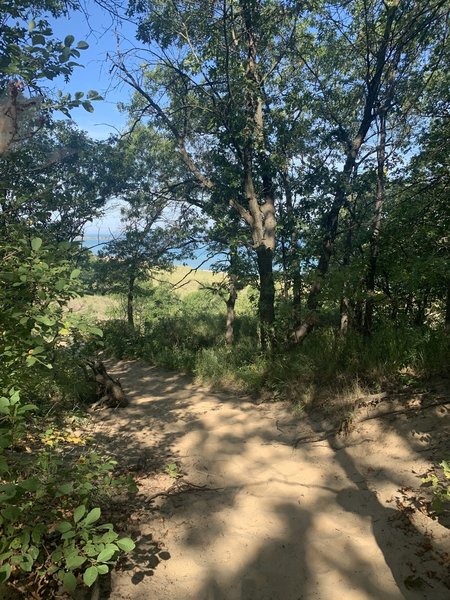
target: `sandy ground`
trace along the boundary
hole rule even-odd
[[[112,577],[110,591],[103,590],[100,597],[115,600],[387,600],[412,599],[449,600],[450,531],[419,512],[398,511],[395,500],[401,488],[420,485],[419,475],[427,470],[434,449],[428,447],[430,431],[440,460],[449,434],[449,405],[365,422],[344,440],[334,437],[294,447],[296,439],[321,437],[324,423],[295,415],[287,404],[257,404],[245,399],[214,393],[193,384],[189,378],[155,368],[133,360],[110,364],[111,372],[120,378],[131,404],[125,409],[96,412],[95,436],[99,444],[111,448],[123,465],[135,471],[139,485],[139,496],[129,506],[130,519],[126,528],[138,538],[135,552]],[[176,480],[163,472],[169,463],[175,463],[182,477]]]

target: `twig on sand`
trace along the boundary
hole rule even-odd
[[[195,491],[223,491],[225,488],[212,488],[206,485],[198,485],[188,481],[183,481],[178,484],[173,485],[166,491],[156,493],[146,499],[146,503],[150,503],[154,500],[159,497],[171,497],[178,496],[184,493]]]

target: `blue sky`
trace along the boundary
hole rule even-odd
[[[107,59],[107,52],[114,52],[117,44],[116,35],[120,36],[120,44],[122,48],[130,46],[134,41],[135,26],[128,22],[124,21],[118,26],[109,14],[92,1],[88,1],[85,6],[87,15],[80,12],[71,12],[68,18],[49,19],[52,24],[55,37],[63,39],[68,35],[73,35],[77,41],[84,40],[89,43],[89,48],[81,52],[81,56],[78,62],[84,66],[76,68],[68,84],[61,78],[51,82],[51,88],[55,90],[60,89],[64,92],[86,91],[93,89],[97,91],[104,97],[103,101],[93,102],[95,110],[92,114],[87,112],[81,107],[72,111],[73,120],[92,137],[98,139],[105,139],[110,134],[122,129],[126,123],[126,116],[117,110],[117,102],[126,101],[130,96],[130,89],[114,79],[109,72],[110,65]]]
[[[107,57],[108,52],[114,53],[117,45],[117,35],[119,35],[121,48],[126,49],[135,43],[135,25],[124,20],[118,25],[111,16],[94,2],[87,0],[85,7],[86,13],[72,11],[68,17],[56,19],[50,19],[55,37],[62,40],[68,35],[73,35],[77,42],[83,40],[89,43],[89,48],[81,52],[81,57],[77,60],[83,67],[75,68],[72,76],[67,84],[62,77],[53,81],[49,85],[53,91],[61,90],[65,93],[86,92],[92,89],[98,91],[105,100],[93,102],[94,112],[90,114],[82,108],[74,109],[71,114],[75,124],[95,139],[105,139],[111,134],[125,129],[127,117],[117,109],[117,102],[127,102],[131,93],[129,88],[112,77],[109,71],[110,67]],[[84,231],[89,235],[106,234],[110,231],[117,231],[120,227],[120,206],[117,201],[113,201],[106,207],[105,216],[88,225]],[[62,114],[59,118],[65,118]]]

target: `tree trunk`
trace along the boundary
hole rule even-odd
[[[226,345],[231,346],[234,342],[234,332],[235,310],[235,305],[237,298],[237,292],[235,282],[235,276],[231,276],[229,291],[229,296],[226,302],[227,311],[226,328],[225,341]]]
[[[292,189],[287,168],[284,168],[281,174],[282,178],[286,205],[287,227],[287,237],[289,237],[289,254],[286,258],[285,270],[287,271],[287,277],[290,286],[292,283],[292,302],[294,321],[294,327],[297,327],[301,321],[301,298],[302,294],[301,285],[302,284],[300,259],[298,249],[298,234],[295,226],[294,203]]]
[[[256,249],[260,289],[260,293],[258,306],[261,335],[261,346],[264,351],[270,349],[274,342],[274,333],[273,328],[275,317],[274,301],[275,299],[275,288],[273,274],[273,254],[271,250],[265,246],[262,245]]]
[[[262,88],[257,61],[257,38],[255,34],[256,4],[247,0],[241,0],[240,4],[244,18],[247,49],[246,82],[247,133],[242,154],[244,173],[244,191],[249,210],[241,212],[252,231],[253,246],[257,256],[260,289],[259,308],[259,316],[261,332],[261,346],[264,351],[270,348],[274,341],[273,336],[275,289],[273,275],[273,255],[275,250],[276,222],[272,167],[264,151],[265,141]],[[263,198],[259,198],[255,188],[253,163],[256,158],[258,160],[262,175]]]
[[[292,302],[293,309],[295,322],[296,325],[301,322],[301,309],[302,287],[302,279],[300,269],[300,262],[297,255],[293,258],[292,271],[293,297]]]
[[[422,326],[424,324],[426,315],[426,309],[428,302],[429,295],[428,291],[425,291],[420,299],[417,300],[417,308],[416,315],[414,321],[414,325],[418,326]]]
[[[447,281],[446,305],[445,312],[445,329],[450,332],[450,277]]]
[[[127,302],[127,321],[129,326],[134,329],[134,296],[135,282],[135,278],[134,274],[130,274],[128,281]]]
[[[377,184],[375,206],[370,244],[370,252],[369,261],[366,279],[366,285],[367,297],[365,305],[364,334],[370,336],[373,330],[373,318],[374,306],[375,286],[377,267],[377,263],[379,248],[379,239],[383,207],[385,202],[385,174],[386,152],[386,110],[380,111],[380,119],[379,142],[377,149]]]
[[[340,333],[344,336],[347,332],[349,327],[350,317],[350,303],[344,288],[344,292],[341,298],[340,309]]]
[[[351,215],[349,215],[348,219],[344,250],[343,263],[342,263],[344,271],[346,274],[346,278],[344,282],[341,296],[340,309],[340,334],[345,335],[350,327],[350,317],[351,313],[350,306],[350,297],[349,297],[351,290],[348,275],[348,270],[351,260],[353,245],[353,231],[354,223]]]

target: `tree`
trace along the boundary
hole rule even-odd
[[[317,90],[319,117],[324,122],[331,138],[337,141],[343,150],[340,173],[336,174],[335,188],[331,203],[324,211],[321,225],[322,241],[317,261],[317,274],[309,290],[307,304],[310,314],[291,336],[296,342],[301,341],[313,328],[317,319],[315,314],[319,307],[320,292],[330,267],[338,234],[341,213],[345,209],[351,213],[352,188],[358,174],[373,151],[367,144],[374,133],[374,125],[378,120],[381,132],[385,132],[387,113],[393,113],[398,121],[415,107],[431,76],[424,65],[428,56],[435,56],[439,62],[442,52],[442,34],[445,38],[447,2],[438,0],[434,2],[373,1],[361,3],[338,3],[325,8],[325,13],[317,18],[317,36],[322,36],[328,41],[327,52],[318,55],[314,62],[303,59],[310,74],[311,82]],[[379,191],[373,221],[370,265],[367,280],[369,288],[373,288],[373,272],[376,267],[376,259],[380,219],[384,202],[382,178],[378,177]],[[378,156],[379,165],[385,162],[385,134],[381,133]],[[370,300],[366,314],[370,321]],[[436,68],[436,64],[431,64],[431,72]]]
[[[102,208],[111,194],[114,177],[110,143],[94,142],[72,125],[59,121],[53,123],[0,158],[0,227],[4,236],[13,237],[19,235],[38,235],[57,241],[72,241],[81,235],[85,225],[101,213]]]
[[[214,219],[218,211],[223,215],[233,210],[247,227],[248,243],[255,252],[259,276],[259,311],[262,347],[267,348],[273,340],[274,306],[275,291],[273,265],[276,242],[276,207],[277,195],[276,166],[273,160],[277,143],[276,122],[273,118],[272,104],[276,105],[289,81],[285,71],[295,36],[302,31],[296,27],[300,9],[296,3],[255,2],[251,0],[196,2],[175,4],[162,0],[156,3],[131,2],[129,11],[138,21],[138,38],[147,45],[147,59],[142,69],[133,67],[128,56],[118,55],[114,61],[117,74],[132,87],[140,101],[136,103],[136,116],[149,119],[173,139],[180,157],[192,181],[202,193],[200,204],[203,210]],[[285,121],[290,118],[287,103]]]
[[[6,153],[16,145],[33,136],[46,125],[51,111],[60,110],[68,116],[70,109],[80,106],[92,113],[93,107],[90,101],[102,99],[94,89],[87,93],[77,92],[74,96],[60,93],[58,97],[54,98],[44,91],[43,82],[50,80],[62,75],[67,81],[76,66],[80,66],[76,61],[88,46],[84,40],[76,43],[73,35],[69,35],[62,41],[55,39],[49,21],[40,14],[49,13],[54,17],[67,14],[68,9],[79,6],[76,2],[62,3],[56,0],[39,0],[23,3],[16,0],[9,0],[3,3],[0,24],[0,154]]]
[[[101,278],[107,281],[113,288],[125,291],[127,298],[127,319],[130,326],[135,327],[134,302],[138,280],[148,280],[151,269],[169,269],[180,255],[189,256],[195,246],[201,221],[193,212],[190,206],[182,202],[179,183],[171,183],[176,174],[172,169],[172,144],[151,127],[136,125],[132,133],[117,143],[112,154],[112,164],[117,166],[112,187],[116,197],[124,203],[122,210],[123,231],[107,244],[99,255],[100,259],[97,267],[101,273]]]

